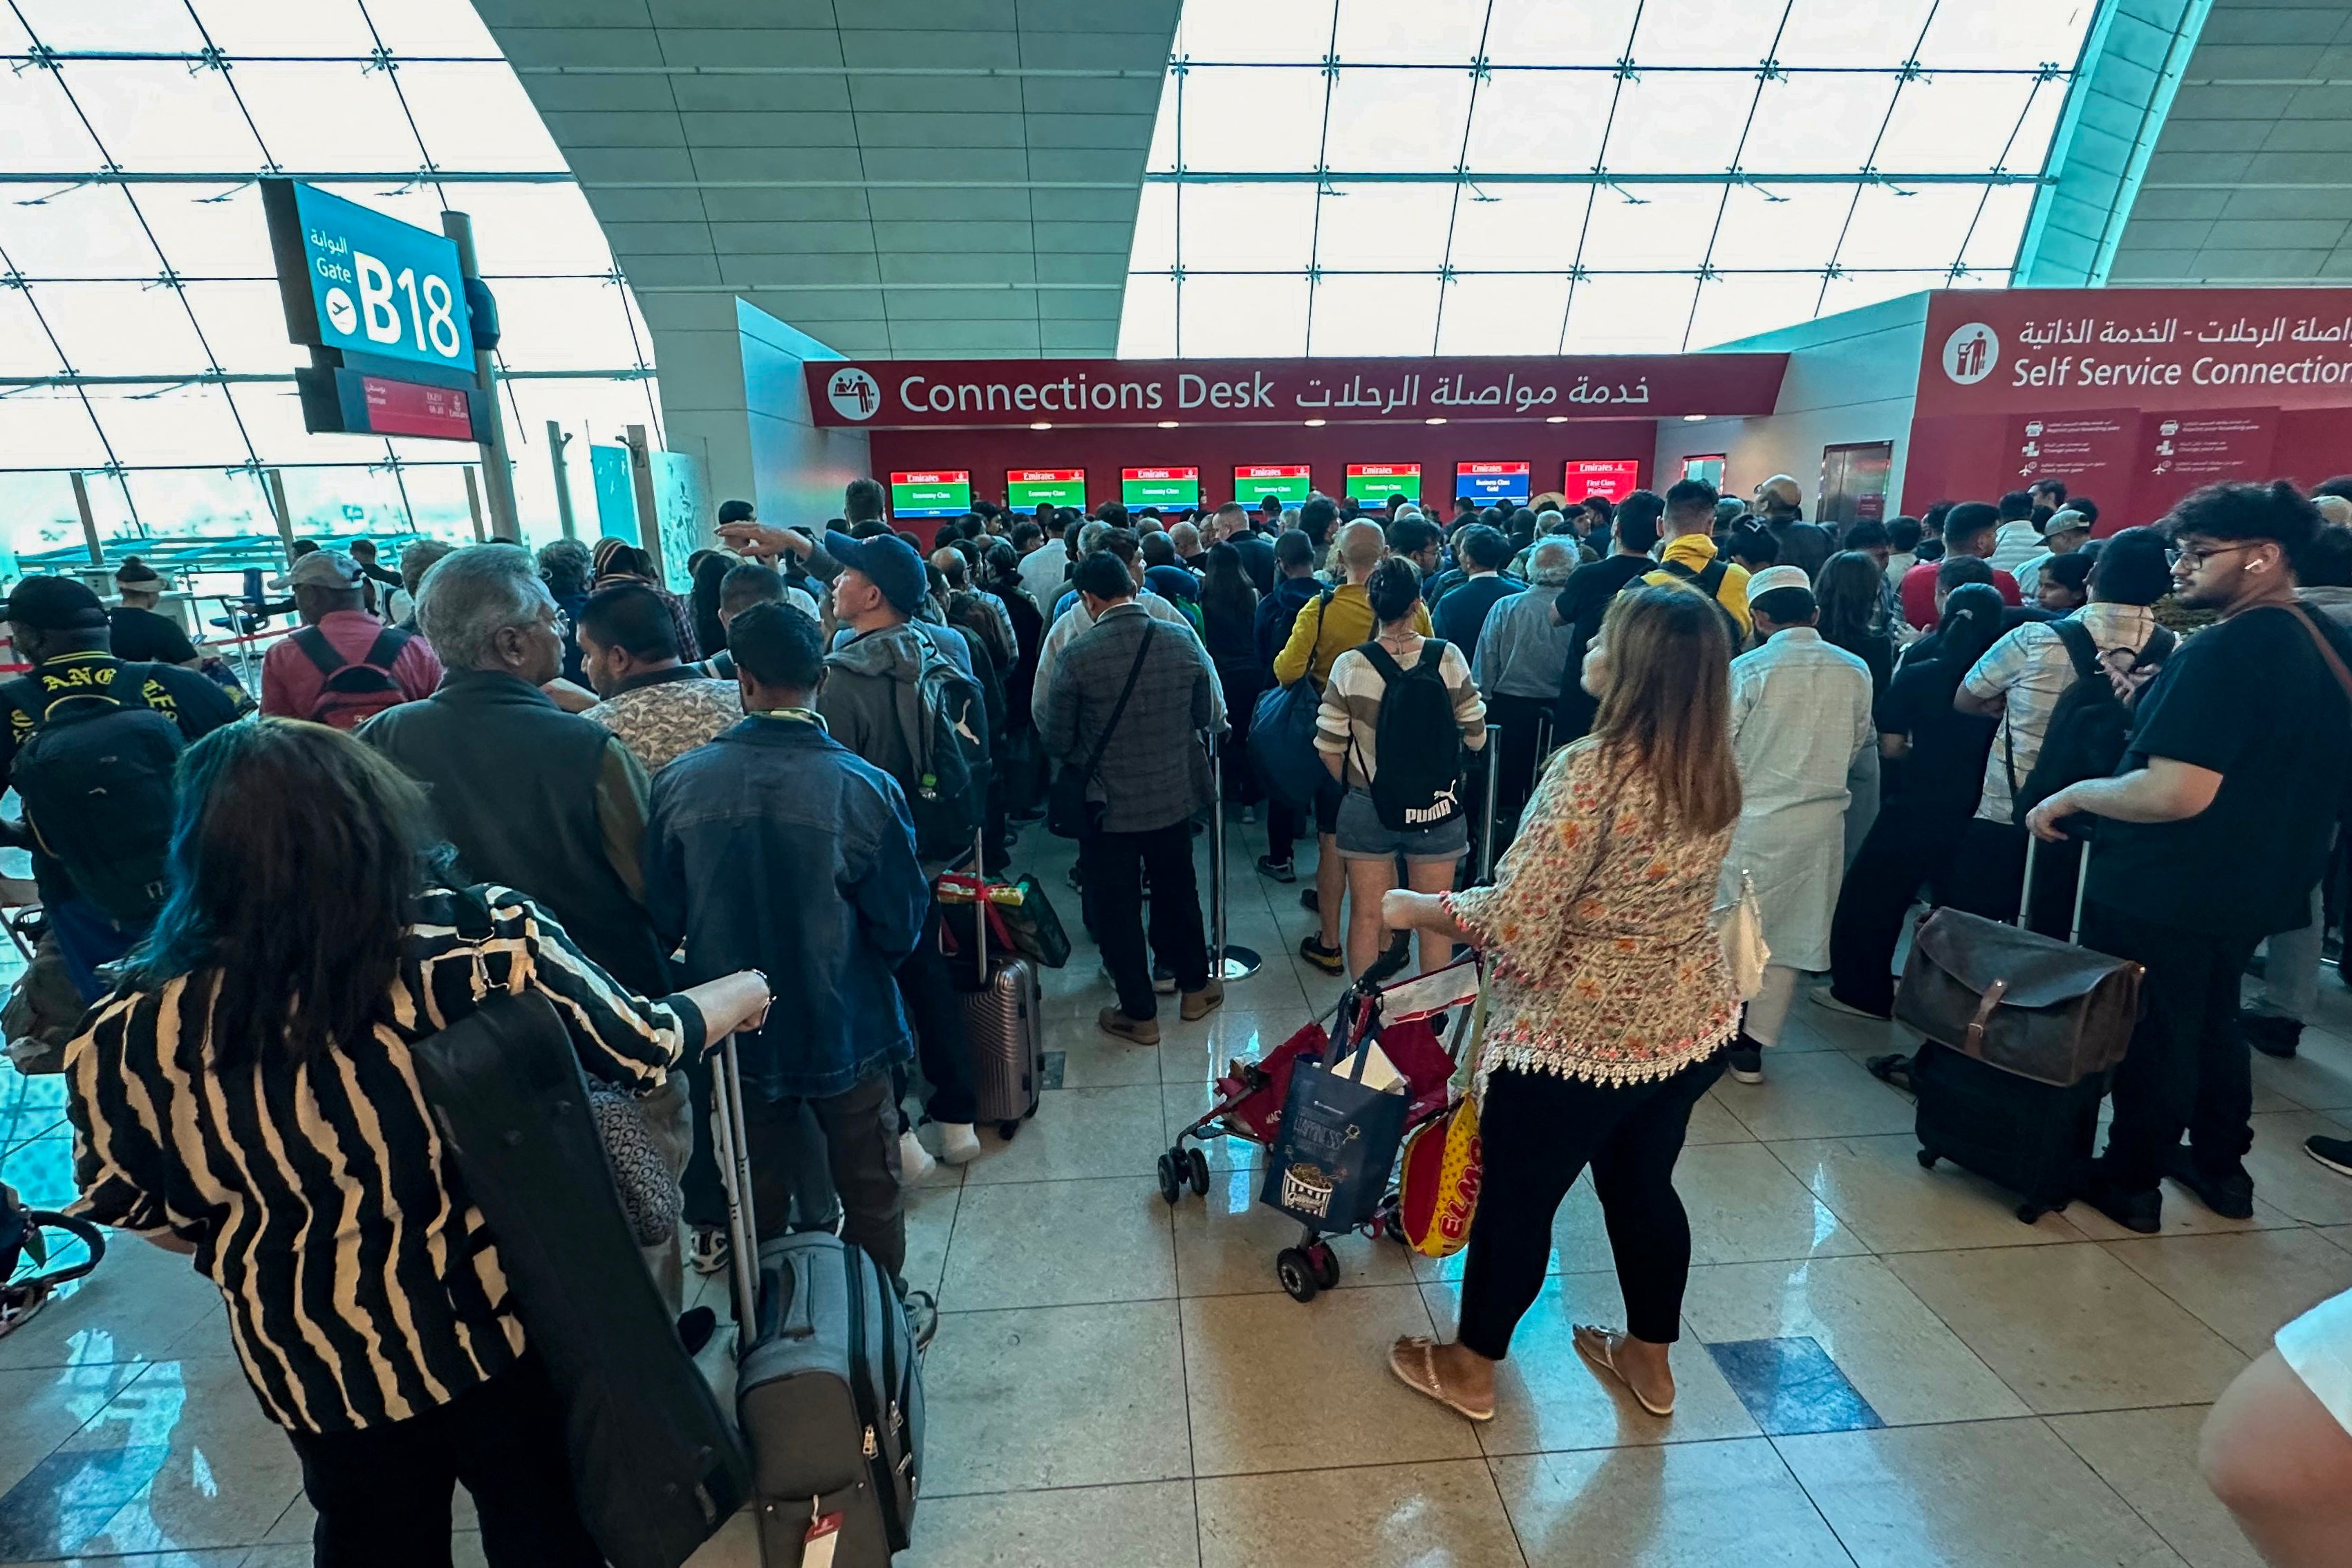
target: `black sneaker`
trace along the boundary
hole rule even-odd
[[[2242,1028],[2247,1042],[2252,1048],[2273,1058],[2293,1058],[2296,1054],[2303,1026],[2300,1021],[2278,1015],[2248,1013],[2241,1016]]]
[[[2103,1173],[2095,1169],[2084,1184],[2081,1198],[2118,1225],[2137,1234],[2157,1234],[2161,1228],[2161,1192],[2155,1187],[2128,1191],[2117,1187]]]
[[[717,1325],[715,1310],[708,1307],[697,1307],[688,1310],[677,1320],[676,1329],[682,1344],[690,1356],[698,1354],[711,1339]]]
[[[2177,1144],[2165,1153],[2164,1173],[2192,1192],[2208,1209],[2223,1217],[2244,1220],[2252,1217],[2252,1180],[2241,1164],[2229,1173],[2210,1173],[2196,1161],[2190,1147]]]
[[[1324,947],[1317,936],[1310,936],[1302,940],[1297,950],[1300,956],[1318,970],[1328,974],[1342,974],[1346,969],[1344,952],[1339,947]]]
[[[1270,856],[1256,857],[1255,866],[1260,874],[1278,882],[1287,884],[1296,881],[1296,873],[1293,860],[1287,857],[1277,861]]]
[[[2341,1175],[2352,1178],[2352,1140],[2314,1135],[2305,1140],[2305,1150],[2312,1159]]]
[[[1310,887],[1302,890],[1299,895],[1300,907],[1307,911],[1319,913],[1319,889]]]
[[[1735,1080],[1744,1084],[1759,1084],[1764,1080],[1760,1048],[1746,1048],[1734,1047],[1727,1054],[1729,1074]]]

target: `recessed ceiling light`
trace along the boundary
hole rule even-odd
[[[1696,414],[1687,414],[1682,417],[1686,422],[1699,422],[1707,419],[1710,416]]]
[[[1568,416],[1547,416],[1545,423],[1556,424],[1568,422]]]
[[[1425,424],[1431,426],[1443,426],[1448,422],[1444,416],[1433,416],[1424,420]]]
[[[1158,427],[1165,429],[1178,427],[1180,422],[1173,420],[1165,420],[1158,422]]]
[[[1053,427],[1051,422],[1039,421],[1031,423],[1030,428],[1034,430],[1048,430]]]
[[[1317,417],[1307,419],[1303,422],[1307,426],[1317,427],[1325,426],[1328,422],[1325,418]]]

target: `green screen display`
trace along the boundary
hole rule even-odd
[[[1345,496],[1365,505],[1377,506],[1384,504],[1391,494],[1401,493],[1414,500],[1420,496],[1422,470],[1419,464],[1350,464],[1346,468]]]
[[[1234,471],[1234,499],[1254,510],[1270,494],[1286,507],[1302,504],[1310,498],[1312,489],[1311,468],[1307,464],[1237,466]]]
[[[1120,500],[1130,509],[1147,506],[1165,509],[1195,507],[1199,500],[1199,471],[1197,467],[1123,468]]]
[[[1084,509],[1086,502],[1086,475],[1083,469],[1015,469],[1006,473],[1006,506],[1013,510],[1027,511],[1042,504]]]
[[[960,516],[971,510],[970,476],[968,471],[930,471],[923,472],[895,472],[889,475],[892,514],[898,518]]]

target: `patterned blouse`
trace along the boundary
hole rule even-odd
[[[1527,808],[1519,834],[1499,865],[1496,884],[1447,895],[1446,907],[1491,960],[1486,1045],[1476,1071],[1479,1093],[1496,1068],[1549,1073],[1604,1086],[1655,1081],[1711,1053],[1734,1035],[1740,1004],[1709,917],[1732,828],[1702,837],[1662,833],[1656,793],[1650,777],[1590,741],[1570,747],[1551,760]]]

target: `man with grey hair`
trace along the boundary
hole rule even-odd
[[[392,618],[400,630],[416,632],[415,602],[424,577],[432,565],[454,552],[457,547],[439,539],[421,538],[404,547],[396,562],[404,585],[403,602],[396,601],[394,606],[400,613]]]
[[[502,542],[461,548],[434,565],[418,595],[417,619],[447,673],[431,698],[387,710],[358,733],[426,788],[439,824],[457,853],[457,873],[467,883],[492,881],[529,894],[552,914],[590,957],[639,994],[661,996],[671,990],[665,952],[645,905],[640,858],[650,787],[643,767],[622,742],[600,726],[562,710],[540,689],[560,674],[562,657],[555,601],[526,551]]]
[[[1570,534],[1539,537],[1527,556],[1531,589],[1500,599],[1486,616],[1472,660],[1472,675],[1486,704],[1489,723],[1499,726],[1493,763],[1498,769],[1495,840],[1497,854],[1509,841],[1540,763],[1536,751],[1538,720],[1550,713],[1558,702],[1576,644],[1576,626],[1559,625],[1551,610],[1581,558],[1578,542]]]

